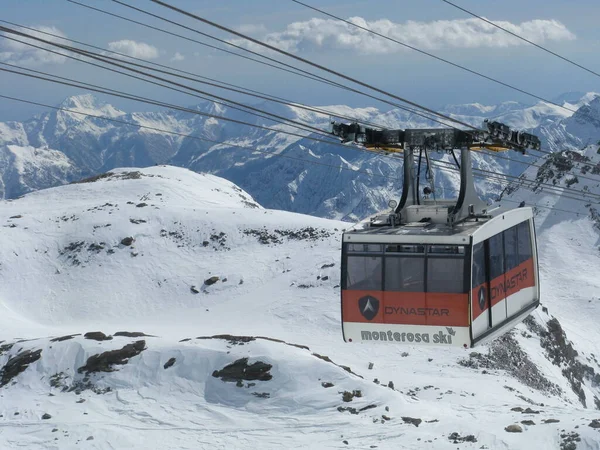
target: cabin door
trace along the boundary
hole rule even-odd
[[[505,286],[505,269],[504,246],[504,237],[502,232],[485,241],[487,242],[489,273],[488,277],[489,283],[489,296],[491,304],[491,326],[494,327],[505,321],[507,317],[507,310]]]
[[[491,316],[490,290],[489,275],[489,265],[488,248],[487,243],[481,242],[473,246],[472,265],[471,296],[471,303],[472,325],[473,338],[477,338],[487,332],[492,327]]]

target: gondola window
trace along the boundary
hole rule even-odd
[[[347,262],[347,272],[346,289],[357,290],[382,290],[382,265],[383,259],[381,255],[376,256],[349,256]]]

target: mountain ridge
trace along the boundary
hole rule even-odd
[[[107,116],[146,127],[136,127],[62,111],[45,113],[22,123],[14,122],[0,123],[0,149],[9,145],[31,146],[36,148],[58,150],[66,156],[73,169],[54,177],[43,176],[37,181],[21,181],[22,175],[7,158],[0,168],[1,188],[0,197],[14,198],[32,190],[70,182],[80,178],[105,172],[115,167],[146,166],[169,163],[201,172],[208,172],[230,179],[247,190],[260,202],[268,207],[332,218],[355,221],[384,208],[389,199],[398,197],[402,162],[396,159],[358,152],[349,147],[345,149],[299,137],[288,136],[204,116],[169,110],[149,113],[125,113],[88,94],[68,98],[62,103],[82,112]],[[447,106],[445,112],[461,120],[480,126],[483,119],[494,116],[493,112],[502,111],[499,119],[516,128],[525,128],[539,135],[548,150],[580,149],[584,140],[600,139],[600,129],[587,122],[587,114],[597,115],[597,111],[586,106],[586,100],[595,105],[595,93],[587,93],[577,100],[581,111],[578,116],[551,105],[523,105],[513,102],[490,106],[476,104]],[[380,123],[388,127],[440,127],[435,123],[401,110],[380,111],[375,108],[354,108],[339,105],[324,107],[344,115],[355,115],[366,121]],[[474,154],[474,166],[514,176],[520,175],[524,168],[524,162],[534,162],[535,155],[526,156],[511,154],[508,161],[485,155]],[[283,130],[298,131],[288,125],[274,124],[265,119],[209,102],[190,107],[201,112],[216,113],[239,120]],[[258,107],[326,129],[331,117],[288,106],[263,102]],[[477,180],[478,191],[488,200],[493,200],[502,192],[507,182]],[[456,177],[445,171],[435,170],[439,195],[457,188]],[[61,174],[61,170],[46,158],[43,172]],[[471,116],[457,115],[473,108],[486,114]],[[337,184],[328,182],[317,190],[316,183],[332,179],[340,180]],[[571,123],[575,116],[582,118],[582,124],[576,126]],[[268,156],[265,152],[287,157]],[[369,178],[368,173],[382,176]],[[565,95],[565,99],[574,100],[571,95]],[[344,176],[338,169],[343,166]],[[433,154],[434,159],[443,157]]]

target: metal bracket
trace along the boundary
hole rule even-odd
[[[484,201],[480,199],[475,189],[474,179],[472,169],[471,151],[464,147],[461,151],[460,178],[460,193],[453,211],[448,216],[448,221],[449,225],[453,225],[468,218],[486,216],[488,206]]]
[[[400,215],[401,221],[403,221],[406,217],[406,207],[420,204],[420,199],[418,189],[414,175],[414,151],[413,147],[406,145],[404,149],[403,178],[403,183],[402,196],[395,212]]]

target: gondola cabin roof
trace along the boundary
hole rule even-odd
[[[343,242],[352,243],[405,243],[465,245],[479,242],[533,217],[533,210],[529,207],[523,207],[509,210],[498,210],[493,212],[489,218],[470,219],[452,226],[442,223],[415,222],[396,226],[369,227],[364,229],[352,229],[343,233]]]

